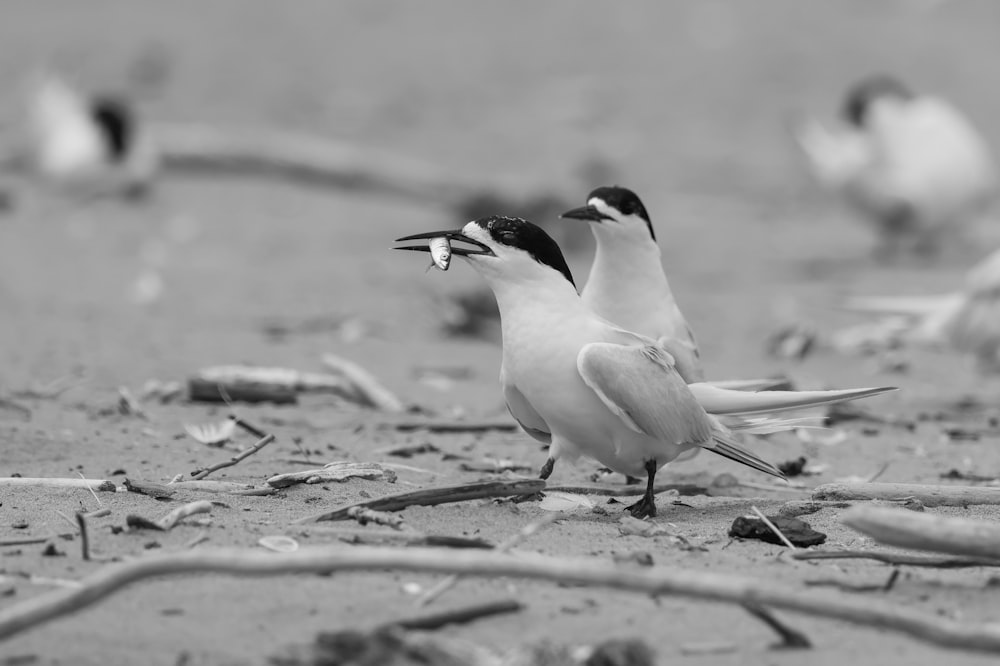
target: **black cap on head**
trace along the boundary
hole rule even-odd
[[[476,219],[475,223],[488,232],[492,239],[498,243],[523,250],[537,261],[558,271],[575,287],[575,283],[569,268],[557,243],[540,227],[524,219],[494,215]]]
[[[848,90],[842,110],[843,117],[849,123],[857,127],[864,127],[872,103],[880,99],[893,98],[903,100],[913,99],[914,93],[897,79],[888,75],[881,74],[868,77],[856,83]]]
[[[135,128],[135,119],[132,111],[124,99],[111,96],[101,96],[93,99],[90,106],[90,112],[93,119],[100,128],[108,147],[111,158],[115,161],[121,161],[126,157],[134,138]]]
[[[611,186],[600,187],[592,191],[588,196],[588,200],[598,198],[625,215],[637,215],[646,222],[651,236],[655,241],[655,236],[649,216],[642,202],[634,192],[626,188],[615,185]]]

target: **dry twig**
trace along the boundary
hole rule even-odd
[[[206,550],[156,554],[118,564],[108,565],[81,581],[80,588],[52,591],[0,609],[0,641],[37,626],[88,607],[132,583],[152,577],[209,572],[248,576],[391,569],[428,573],[454,573],[494,577],[517,577],[561,583],[592,585],[653,595],[671,595],[740,604],[750,603],[853,623],[864,628],[892,630],[925,642],[943,647],[1000,654],[1000,626],[965,623],[868,598],[860,600],[838,593],[792,589],[768,580],[671,567],[623,568],[608,562],[582,558],[552,557],[521,552],[517,557],[497,552],[357,547],[352,549],[313,547],[290,553],[265,553],[234,549]]]
[[[252,455],[274,441],[275,438],[273,434],[268,434],[248,449],[234,456],[229,460],[218,463],[206,469],[197,471],[191,473],[193,480],[202,480],[210,474],[214,472],[237,464],[246,458]]]
[[[786,546],[792,550],[796,550],[796,547],[781,531],[776,525],[755,506],[751,506],[752,510],[761,520],[784,544]]]
[[[90,549],[89,538],[85,514],[81,512],[76,512],[76,519],[81,537],[82,560],[86,561],[90,561]]]
[[[463,624],[487,617],[522,611],[525,606],[516,600],[505,600],[479,604],[418,617],[393,621],[382,626],[397,627],[408,630],[433,630],[454,624]]]
[[[773,613],[763,606],[751,602],[742,604],[749,613],[766,624],[780,636],[782,642],[776,646],[780,648],[795,649],[812,648],[811,642],[805,634],[788,626],[776,617]]]
[[[0,477],[0,487],[15,487],[19,486],[34,487],[86,488],[104,492],[115,492],[115,484],[111,481],[99,479],[52,478],[8,477]]]
[[[920,500],[927,507],[943,506],[1000,505],[1000,488],[992,488],[969,486],[882,483],[832,483],[819,486],[813,492],[811,499],[825,501],[879,500],[896,501],[913,498]]]
[[[486,498],[532,495],[545,489],[545,481],[538,479],[521,479],[510,481],[491,481],[426,489],[401,493],[346,506],[330,511],[296,520],[295,523],[304,523],[328,520],[343,520],[348,518],[348,511],[355,507],[362,507],[378,511],[399,511],[411,506],[427,506]]]
[[[354,387],[357,401],[362,404],[387,412],[401,413],[406,411],[406,405],[396,396],[384,386],[369,372],[358,364],[346,359],[330,354],[324,354],[322,360],[325,366],[346,378],[349,383]]]
[[[887,545],[955,555],[997,559],[1000,548],[1000,525],[986,521],[960,517],[933,515],[888,507],[860,505],[851,508],[842,515],[841,519],[844,524]]]
[[[896,566],[914,566],[936,568],[946,568],[995,567],[1000,566],[1000,559],[942,557],[906,554],[883,551],[859,550],[825,551],[809,550],[801,550],[792,554],[793,558],[799,560],[865,559],[877,561]]]
[[[202,513],[210,513],[212,506],[210,502],[203,500],[189,503],[176,508],[157,521],[151,521],[143,517],[131,514],[126,517],[126,522],[130,527],[142,529],[144,528],[162,531],[168,531],[185,518]]]

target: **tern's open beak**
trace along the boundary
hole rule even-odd
[[[488,246],[465,235],[459,230],[450,230],[446,231],[440,231],[426,232],[398,238],[395,242],[399,242],[415,240],[426,240],[443,237],[452,242],[458,241],[474,245],[478,249],[472,249],[452,246],[451,251],[453,255],[463,256],[480,255],[495,256],[493,252]],[[427,244],[395,247],[394,249],[430,252],[430,248]]]
[[[559,216],[564,219],[576,219],[580,220],[601,222],[605,220],[609,220],[613,218],[600,212],[597,208],[591,205],[589,205],[566,211]]]

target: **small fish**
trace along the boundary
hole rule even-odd
[[[433,264],[442,271],[447,271],[449,267],[452,254],[449,241],[445,236],[429,239],[428,243],[430,248]]]

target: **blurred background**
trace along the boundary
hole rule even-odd
[[[744,376],[786,369],[763,354],[764,339],[784,324],[805,320],[822,328],[845,320],[835,305],[844,293],[948,291],[989,247],[990,239],[958,257],[886,267],[871,261],[872,230],[811,179],[788,133],[788,122],[802,114],[833,117],[848,85],[871,73],[893,73],[917,89],[943,95],[964,111],[992,145],[1000,145],[1000,97],[991,70],[1000,59],[1000,8],[993,2],[882,1],[641,2],[622,7],[593,2],[424,3],[390,2],[41,2],[6,0],[0,25],[0,102],[8,119],[31,72],[47,66],[85,90],[126,94],[149,122],[290,130],[426,163],[443,176],[520,201],[544,195],[577,207],[593,187],[615,182],[639,192],[652,216],[674,291],[699,336],[711,375]],[[460,226],[461,211],[432,192],[423,200],[253,178],[211,178],[167,173],[144,202],[88,201],[12,189],[13,206],[0,217],[0,376],[8,387],[77,372],[108,388],[224,362],[306,366],[322,351],[345,350],[411,398],[427,390],[413,380],[411,357],[473,365],[478,373],[469,400],[498,401],[494,379],[499,352],[489,341],[440,337],[452,295],[481,287],[475,275],[458,261],[449,273],[423,273],[423,259],[389,252],[392,239],[404,233]],[[555,229],[582,284],[593,243],[583,226],[537,219]],[[814,358],[796,370],[815,382],[857,384],[870,367]],[[935,355],[925,365],[929,385],[957,362]],[[958,390],[979,380],[954,370]]]

